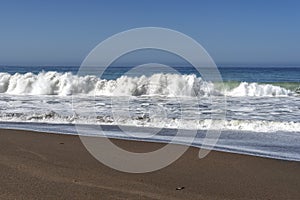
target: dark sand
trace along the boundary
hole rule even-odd
[[[143,174],[134,174],[122,173],[109,168],[100,163],[91,156],[82,145],[80,139],[76,136],[61,135],[27,132],[28,131],[0,130],[0,199],[132,199],[252,199],[300,199],[300,163],[283,161],[219,152],[212,152],[204,159],[198,159],[198,149],[191,148],[178,160],[171,165],[159,171]],[[123,147],[138,151],[146,151],[160,148],[162,144],[117,140],[113,140]],[[177,187],[186,187],[182,190],[176,190]]]

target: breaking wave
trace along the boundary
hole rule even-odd
[[[16,73],[12,75],[7,73],[0,73],[0,93],[15,94],[20,95],[25,94],[36,95],[55,95],[66,96],[70,95],[125,96],[158,95],[174,97],[179,96],[191,97],[196,96],[224,95],[231,96],[289,96],[294,94],[297,89],[291,90],[277,85],[269,84],[253,83],[241,82],[233,88],[226,87],[230,82],[224,83],[225,87],[220,87],[220,84],[205,81],[193,74],[191,75],[165,74],[161,73],[155,74],[149,77],[144,76],[136,77],[122,76],[115,80],[109,80],[101,79],[95,76],[78,76],[71,73],[47,72],[42,72],[38,74],[29,73],[23,74]]]

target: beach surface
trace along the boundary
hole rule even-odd
[[[137,174],[123,173],[112,169],[99,162],[90,155],[82,144],[78,136],[41,133],[17,130],[0,130],[0,199],[173,199],[273,199],[300,199],[300,163],[270,159],[213,151],[206,157],[202,159],[198,158],[199,149],[191,147],[182,157],[166,168],[151,173]],[[120,140],[112,140],[122,148],[137,152],[149,152],[161,147],[165,144]],[[184,188],[179,191],[175,188]]]

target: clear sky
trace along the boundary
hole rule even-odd
[[[73,1],[53,0],[49,1],[31,0],[22,1],[4,0],[0,2],[0,65],[80,65],[87,54],[101,41],[112,35],[125,30],[138,27],[155,26],[169,28],[185,33],[199,42],[209,53],[217,63],[264,63],[268,62],[275,63],[300,63],[300,1],[286,0],[259,0],[245,1],[221,0],[189,1],[161,0],[117,1],[113,0],[105,1]]]

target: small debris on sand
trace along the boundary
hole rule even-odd
[[[182,190],[186,187],[177,187],[176,190]]]

